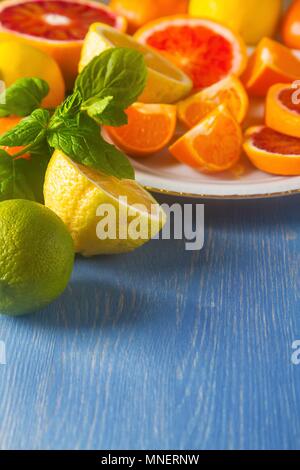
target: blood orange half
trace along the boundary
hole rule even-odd
[[[253,164],[259,169],[265,172],[277,175],[293,176],[300,175],[300,139],[282,134],[265,126],[257,126],[249,129],[246,133],[246,137],[244,145],[244,150]]]
[[[126,30],[126,21],[123,17],[119,16],[106,6],[95,2],[82,0],[8,0],[0,3],[0,40],[20,40],[38,48],[52,55],[58,62],[63,72],[68,87],[71,87],[78,70],[78,65],[82,44],[90,25],[95,22],[105,23],[122,31]]]
[[[161,18],[148,24],[136,32],[135,37],[140,43],[148,45],[158,50],[165,55],[193,79],[195,89],[201,89],[211,85],[231,74],[239,76],[245,69],[247,62],[247,54],[245,45],[241,37],[222,25],[209,20],[197,18],[193,18],[183,15]]]
[[[299,87],[295,87],[294,85],[282,84],[275,84],[269,90],[266,102],[266,122],[267,126],[281,133],[294,137],[300,138],[300,99],[299,101],[300,92]]]

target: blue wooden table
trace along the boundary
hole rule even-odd
[[[183,241],[153,241],[133,254],[87,260],[79,257],[70,286],[61,298],[40,314],[20,319],[0,318],[0,339],[6,343],[6,365],[0,365],[0,449],[300,449],[300,367],[292,364],[292,343],[300,337],[300,224],[299,217],[300,197],[282,199],[245,202],[207,202],[206,207],[206,238],[204,250],[197,252],[186,252]],[[160,198],[161,202],[171,202],[166,198]]]

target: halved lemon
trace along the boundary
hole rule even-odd
[[[148,67],[148,81],[145,89],[139,101],[146,103],[160,103],[169,104],[178,101],[187,95],[191,90],[193,86],[192,82],[189,77],[173,64],[151,48],[140,44],[131,37],[112,28],[101,23],[94,23],[90,28],[83,45],[79,67],[79,72],[96,56],[102,53],[103,51],[113,47],[126,47],[135,49],[139,51],[144,55],[146,63]]]
[[[105,254],[113,254],[129,252],[141,246],[159,233],[166,221],[165,214],[155,199],[134,180],[120,180],[75,163],[60,151],[56,150],[49,163],[45,177],[44,190],[45,205],[54,211],[63,221],[72,235],[76,252],[86,256]]]

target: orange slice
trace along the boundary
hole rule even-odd
[[[266,107],[266,125],[274,130],[287,135],[300,138],[300,89],[292,85],[278,84],[270,88],[267,96]]]
[[[247,56],[245,44],[239,35],[234,33],[224,26],[210,20],[190,17],[182,15],[163,18],[149,23],[135,33],[135,37],[140,43],[148,45],[158,50],[177,65],[180,68],[193,80],[195,89],[201,89],[211,85],[231,74],[240,75],[245,69],[247,62]]]
[[[160,104],[148,104],[136,103],[126,110],[128,118],[128,124],[118,128],[114,127],[105,126],[109,136],[118,147],[132,156],[139,157],[144,157],[150,155],[159,151],[169,144],[175,132],[176,124],[176,106]]]
[[[271,86],[277,83],[290,83],[300,78],[300,60],[298,60],[291,50],[279,43],[268,38],[264,38],[259,44],[252,57],[250,58],[247,69],[243,76],[243,81],[250,95],[255,96],[265,96]]]
[[[70,89],[77,75],[77,73],[81,50],[85,36],[91,24],[95,22],[105,23],[122,31],[126,31],[127,21],[104,5],[93,1],[77,0],[7,0],[0,3],[0,40],[19,40],[38,48],[52,56],[61,67],[67,85]]]
[[[255,167],[265,172],[277,175],[293,176],[300,175],[300,139],[284,135],[265,126],[257,126],[251,128],[246,132],[246,136],[244,144],[244,150]]]
[[[180,161],[202,171],[215,173],[224,171],[232,167],[240,158],[242,142],[242,134],[240,126],[224,105],[220,105],[196,126],[184,135],[172,145],[169,149],[172,155]]]
[[[229,76],[217,83],[178,103],[178,116],[181,121],[190,128],[194,127],[198,123],[217,107],[218,105],[222,104],[226,105],[228,109],[240,124],[244,119],[248,110],[249,104],[248,96],[242,84],[239,79],[233,76]]]

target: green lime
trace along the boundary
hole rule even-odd
[[[11,200],[0,203],[0,313],[8,315],[21,315],[41,309],[59,296],[65,289],[70,278],[74,262],[74,250],[72,238],[60,218],[49,209],[40,204],[25,200]]]

